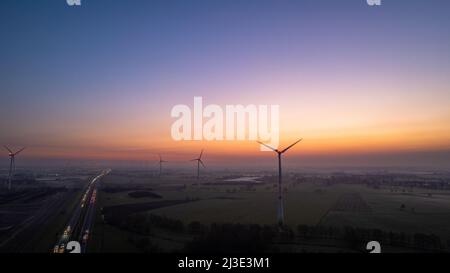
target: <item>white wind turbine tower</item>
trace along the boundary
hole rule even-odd
[[[11,190],[11,186],[12,176],[14,175],[15,169],[15,156],[24,150],[26,148],[23,148],[15,152],[13,152],[6,146],[3,147],[9,152],[10,162],[9,174],[8,181],[8,190]]]
[[[200,157],[190,160],[191,161],[197,161],[197,179],[199,179],[200,175],[200,163],[205,169],[205,166],[202,160],[201,159],[203,152],[203,148],[199,156]]]
[[[164,160],[163,160],[160,154],[159,155],[159,177],[163,176],[162,175],[162,167],[163,163],[169,162]]]
[[[303,140],[299,138],[299,140],[289,146],[283,150],[279,151],[279,150],[272,147],[259,141],[256,141],[259,143],[277,153],[278,157],[278,202],[279,200],[278,209],[278,224],[281,226],[285,225],[284,224],[284,210],[282,192],[282,173],[281,158],[282,154],[301,141]]]

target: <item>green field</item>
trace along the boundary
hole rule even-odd
[[[446,239],[450,233],[450,193],[442,191],[433,191],[418,189],[411,190],[399,189],[395,191],[387,188],[375,189],[360,185],[341,184],[328,186],[317,183],[304,183],[294,185],[286,178],[285,207],[286,224],[294,228],[299,224],[335,226],[348,226],[370,228],[377,228],[389,231],[413,233],[417,232],[434,233]],[[154,178],[129,178],[112,174],[105,178],[104,185],[109,186],[125,185],[137,188],[150,188],[164,198],[158,200],[200,199],[197,201],[151,210],[150,213],[181,220],[187,225],[194,220],[206,224],[216,222],[271,224],[276,223],[276,188],[271,184],[266,184],[249,187],[235,186],[194,185],[197,181],[188,179],[171,177],[162,179]],[[152,198],[130,198],[127,190],[115,193],[101,193],[101,206],[156,201]],[[356,208],[352,208],[352,200],[344,201],[350,193],[358,196]],[[349,208],[336,208],[338,201],[344,202]],[[365,211],[357,208],[362,204],[370,209]],[[187,185],[184,189],[177,189],[178,185]]]

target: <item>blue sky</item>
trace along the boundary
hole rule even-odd
[[[103,149],[118,148],[126,141],[131,147],[152,148],[144,139],[157,135],[164,142],[170,127],[169,109],[175,104],[191,102],[193,95],[201,95],[216,103],[260,103],[274,102],[281,105],[287,120],[316,113],[309,105],[322,105],[331,110],[321,118],[323,128],[318,129],[307,122],[287,127],[298,129],[313,138],[320,138],[319,130],[334,124],[342,131],[347,124],[333,118],[340,114],[345,119],[342,109],[366,104],[377,109],[369,113],[357,108],[348,115],[365,117],[361,122],[385,124],[391,115],[403,116],[398,120],[402,125],[420,123],[412,109],[429,113],[429,124],[445,123],[449,116],[445,109],[450,101],[448,76],[450,72],[450,1],[426,1],[384,0],[381,7],[369,7],[364,0],[311,0],[307,1],[223,0],[144,1],[132,0],[82,0],[82,7],[69,7],[64,0],[4,0],[0,7],[0,87],[3,105],[0,109],[0,142],[40,147],[40,154],[55,147],[67,149],[95,145],[110,137]],[[448,138],[446,128],[438,131],[440,138],[435,146],[420,149],[443,149]],[[436,130],[418,126],[424,133]],[[385,116],[378,120],[371,116]]]

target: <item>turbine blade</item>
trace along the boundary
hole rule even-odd
[[[295,145],[301,141],[303,140],[301,139],[299,139],[299,140],[289,146],[280,152],[283,153],[285,152]]]
[[[13,154],[15,155],[19,154],[21,152],[26,148],[24,147],[15,153]]]
[[[206,168],[206,167],[201,159],[199,159],[199,161],[204,168]]]
[[[199,159],[201,159],[203,153],[203,149],[202,149],[200,154]]]
[[[6,146],[2,146],[12,154],[14,153]]]
[[[260,144],[263,145],[268,148],[275,152],[277,152],[277,149],[275,149],[272,147],[266,144],[259,141],[256,141]]]

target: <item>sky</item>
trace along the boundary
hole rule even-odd
[[[69,7],[64,0],[4,0],[0,5],[0,88],[2,105],[0,109],[0,144],[15,148],[28,147],[22,157],[34,159],[53,158],[128,160],[153,160],[159,152],[174,161],[194,157],[203,147],[210,162],[233,165],[272,157],[271,153],[261,152],[255,141],[174,141],[169,133],[175,119],[170,116],[171,108],[178,104],[193,105],[193,96],[202,96],[205,104],[270,104],[280,105],[280,139],[282,148],[299,138],[304,140],[289,152],[289,156],[303,164],[366,164],[450,166],[450,2],[445,0],[383,0],[381,6],[371,7],[363,0],[272,0],[178,0],[83,0],[80,7]]]

